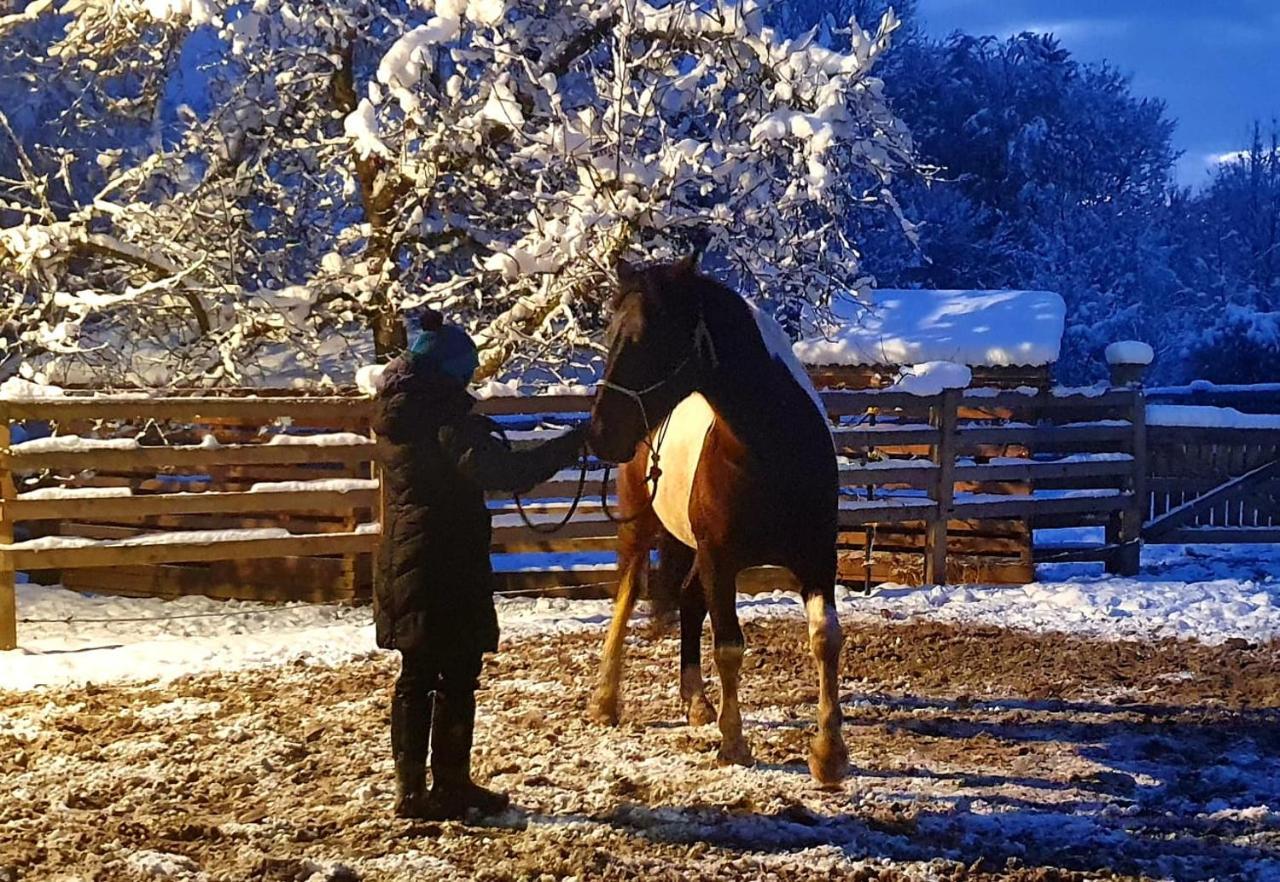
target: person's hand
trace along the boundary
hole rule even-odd
[[[586,453],[589,424],[581,424],[572,428],[558,439],[563,446],[566,458],[570,462],[574,462]]]
[[[573,427],[567,434],[574,439],[576,449],[584,451],[587,447],[588,435],[590,426],[588,422]]]

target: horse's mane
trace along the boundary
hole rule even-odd
[[[758,306],[712,277],[695,273],[696,283],[705,287],[698,293],[705,297],[711,291],[711,297],[704,300],[704,308],[709,307],[739,326],[731,329],[734,344],[758,339],[766,355],[786,368],[792,380],[810,399],[818,410],[825,415],[825,409],[807,372],[793,350],[791,340],[779,323]]]

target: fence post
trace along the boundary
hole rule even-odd
[[[370,577],[370,601],[375,617],[377,614],[378,598],[377,585],[379,558],[384,542],[389,540],[386,532],[387,518],[387,493],[386,486],[385,443],[372,428],[370,434],[374,441],[374,458],[371,473],[377,481],[377,509],[371,513],[376,520],[378,532],[378,541],[371,558]]]
[[[953,506],[954,490],[954,472],[958,443],[957,423],[959,406],[962,394],[960,390],[948,389],[941,394],[930,416],[931,425],[938,431],[938,440],[934,448],[933,460],[936,465],[935,515],[928,525],[925,549],[925,584],[941,585],[947,583],[947,542],[949,517]]]
[[[12,559],[8,552],[0,552],[0,651],[17,649],[16,582],[16,573],[10,562]],[[0,544],[11,544],[14,539],[13,523],[9,515],[9,504],[16,495],[9,465],[7,461],[11,440],[9,417],[7,409],[0,405],[0,453],[6,460],[0,463]]]
[[[1127,488],[1132,495],[1131,504],[1122,512],[1120,538],[1122,545],[1117,562],[1117,573],[1126,576],[1137,576],[1141,567],[1141,539],[1149,503],[1146,478],[1147,458],[1145,395],[1141,386],[1134,386],[1133,391],[1131,418],[1133,429],[1133,468]]]
[[[1107,557],[1105,564],[1107,573],[1132,577],[1139,573],[1141,564],[1141,537],[1148,505],[1146,476],[1147,458],[1145,395],[1143,391],[1143,375],[1148,362],[1112,359],[1110,349],[1108,355],[1113,386],[1126,387],[1131,392],[1130,417],[1132,428],[1132,469],[1122,488],[1131,494],[1130,504],[1109,518],[1106,530],[1106,545],[1116,547]]]
[[[360,598],[359,586],[361,554],[353,553],[342,556],[343,587],[348,595],[344,601],[355,604]],[[377,457],[376,453],[368,464],[357,464],[351,468],[351,474],[361,478],[367,477],[376,479],[378,475]],[[354,532],[360,523],[357,508],[348,508],[343,518],[342,527],[344,532]],[[381,494],[379,491],[377,507],[370,514],[375,517],[380,517],[381,505]],[[373,438],[376,450],[376,439],[373,435],[372,430],[365,426],[366,434]]]

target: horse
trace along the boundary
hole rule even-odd
[[[598,721],[617,725],[623,648],[629,618],[648,578],[651,548],[659,546],[663,587],[654,594],[678,592],[680,627],[680,694],[690,726],[718,721],[721,739],[717,758],[723,763],[752,765],[753,757],[742,730],[738,685],[745,644],[736,609],[736,592],[747,583],[798,591],[804,601],[810,646],[819,678],[818,735],[810,742],[809,771],[821,785],[834,786],[847,774],[848,757],[842,734],[837,673],[843,638],[835,607],[838,472],[834,444],[823,406],[779,325],[733,291],[697,270],[695,256],[642,269],[619,261],[607,337],[608,357],[590,417],[589,446],[600,459],[619,464],[619,584],[590,711]],[[710,613],[715,664],[722,684],[719,715],[706,697],[701,664],[701,630]]]

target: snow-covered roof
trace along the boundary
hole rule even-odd
[[[868,305],[843,297],[832,304],[833,326],[817,327],[793,347],[798,357],[807,365],[897,365],[944,361],[974,366],[1044,366],[1057,360],[1064,327],[1065,303],[1058,294],[1046,291],[997,290],[911,290],[881,289],[870,292]]]

